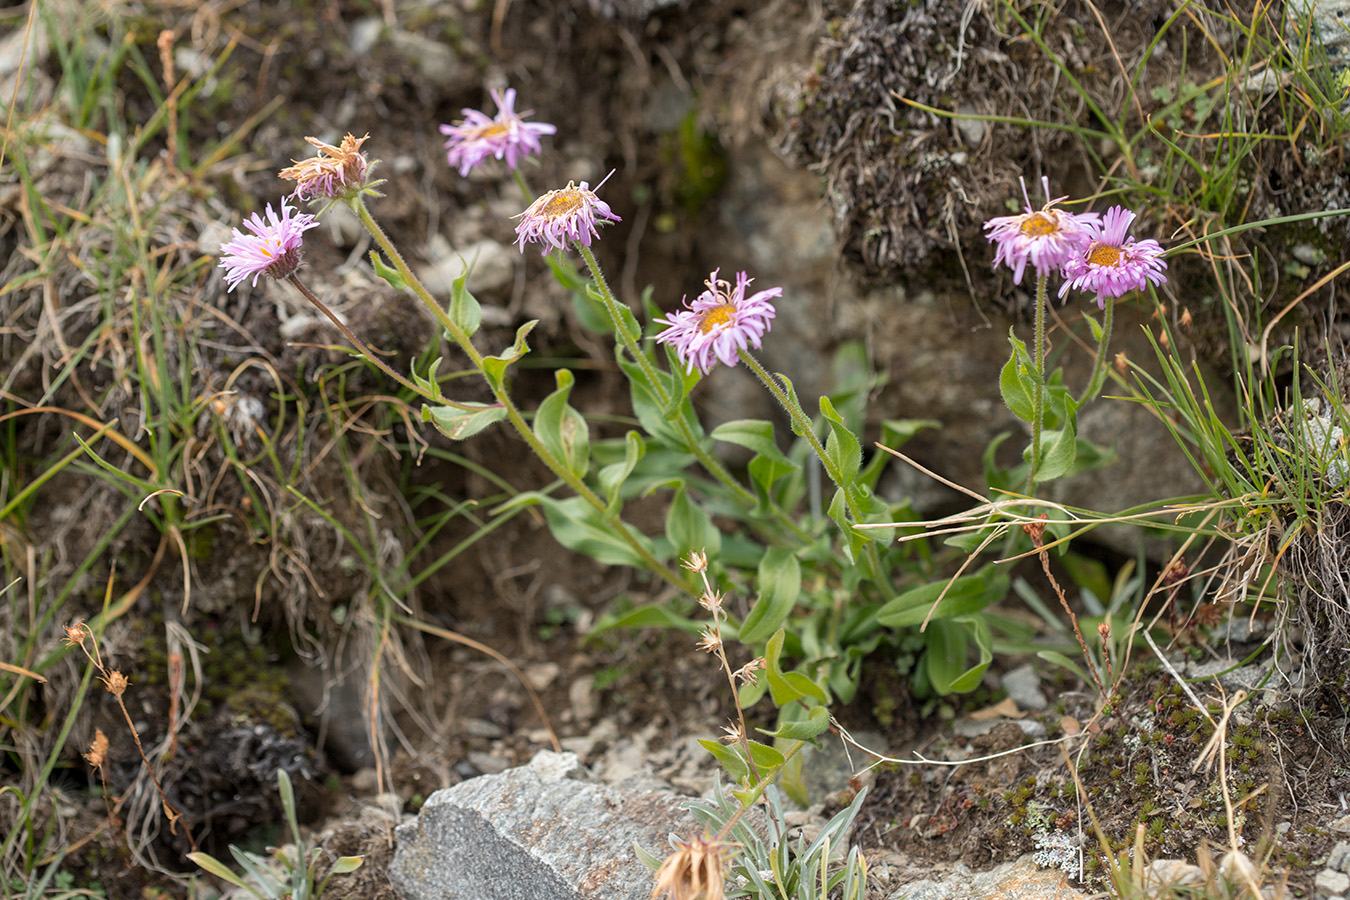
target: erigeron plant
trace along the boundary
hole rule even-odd
[[[576,379],[568,369],[556,370],[556,389],[530,414],[511,395],[511,368],[528,353],[532,321],[519,326],[512,346],[494,355],[478,347],[481,308],[461,275],[444,305],[418,280],[366,206],[381,184],[359,138],[349,135],[337,146],[308,138],[318,154],[283,170],[296,198],[317,206],[317,213],[300,213],[286,202],[252,218],[222,248],[221,266],[231,289],[264,276],[287,281],[331,320],[366,359],[423,401],[422,419],[454,441],[505,421],[572,494],[525,490],[496,511],[538,504],[559,543],[608,565],[635,566],[683,592],[697,595],[696,585],[671,560],[704,549],[714,561],[713,584],[752,589],[756,600],[744,616],[725,618],[722,632],[765,660],[766,678],[738,689],[748,707],[768,693],[779,710],[779,739],[810,739],[827,728],[829,704],[855,694],[864,658],[887,643],[916,696],[927,702],[975,689],[993,657],[994,631],[983,611],[1009,593],[1009,578],[991,564],[970,568],[974,554],[952,579],[953,553],[891,540],[914,515],[907,501],[888,502],[875,491],[888,455],[863,456],[866,395],[879,381],[844,354],[841,383],[808,413],[787,374],[769,371],[755,355],[770,336],[778,303],[793,302],[780,286],[759,287],[747,271],[712,270],[694,299],[665,314],[648,304],[645,326],[613,293],[591,248],[604,227],[623,220],[587,181],[531,196],[518,166],[543,151],[540,138],[556,130],[516,112],[514,92],[496,93],[497,116],[465,109],[463,122],[445,126],[447,161],[463,174],[481,166],[505,164],[522,188],[525,208],[516,218],[517,246],[537,245],[564,286],[581,293],[615,339],[615,360],[627,381],[639,429],[599,440],[569,398]],[[1105,215],[1063,212],[1052,199],[1038,212],[1027,203],[1025,213],[989,222],[997,263],[1038,273],[1037,336],[1030,354],[1018,340],[999,385],[1010,408],[1032,426],[1025,478],[1031,487],[1081,467],[1074,422],[1077,408],[1095,397],[1103,376],[1112,300],[1162,278],[1161,247],[1126,235],[1134,214],[1117,207]],[[348,205],[376,242],[370,260],[377,275],[416,296],[492,393],[492,402],[458,400],[444,393],[439,361],[404,375],[374,355],[299,277],[304,236],[335,202]],[[1058,269],[1066,287],[1092,291],[1107,314],[1091,385],[1077,400],[1043,368],[1048,276]],[[783,408],[796,441],[782,447],[772,421],[738,419],[706,432],[691,401],[692,391],[716,366],[737,367],[743,363]],[[646,535],[623,519],[625,500],[657,489],[669,492],[664,534]],[[611,618],[606,625],[662,625],[698,630],[697,622],[666,607],[642,607]],[[715,452],[718,441],[746,447],[753,453],[743,480],[730,471]],[[891,449],[931,422],[884,421],[881,443]],[[809,471],[818,464],[831,483],[825,496],[814,495]],[[783,785],[799,799],[804,788],[791,766]],[[591,275],[585,280],[566,256],[574,251]]]

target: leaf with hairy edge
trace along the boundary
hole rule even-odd
[[[861,467],[861,448],[857,436],[850,431],[828,397],[821,396],[819,402],[820,410],[829,425],[830,433],[826,440],[825,451],[839,472],[841,480],[839,487],[846,488],[853,484]]]
[[[604,520],[592,506],[580,497],[572,497],[560,500],[539,492],[523,492],[493,510],[498,514],[517,507],[538,504],[543,506],[546,520],[555,539],[569,549],[587,555],[604,565],[623,565],[646,569],[647,563],[619,533],[613,523]],[[640,534],[635,537],[649,553],[653,552],[650,540]]]
[[[445,406],[435,407],[424,405],[422,409],[422,420],[433,424],[437,430],[452,440],[463,440],[473,436],[496,422],[506,418],[508,413],[501,405],[475,404],[464,404],[473,408],[467,409]]]
[[[605,517],[611,519],[618,514],[622,506],[622,486],[646,452],[645,442],[637,431],[631,430],[625,434],[625,453],[623,461],[609,464],[600,469],[598,476],[601,491],[607,502]]]
[[[385,263],[377,251],[371,250],[369,255],[375,274],[397,290],[403,290],[407,288],[407,283],[399,272]]]
[[[752,450],[760,457],[767,459],[788,470],[794,470],[800,467],[781,452],[775,441],[773,423],[764,420],[742,419],[724,423],[713,430],[710,436],[715,440],[732,443]]]
[[[786,621],[799,597],[801,585],[801,565],[792,551],[774,546],[766,551],[759,564],[756,581],[759,597],[739,628],[737,639],[745,644],[755,644],[768,638]]]
[[[470,336],[474,335],[481,325],[482,315],[481,306],[465,286],[472,267],[471,262],[466,267],[463,273],[452,281],[451,300],[449,307],[449,315],[452,321]]]
[[[1033,402],[1035,378],[1031,368],[1031,361],[1024,342],[1017,339],[1010,328],[1009,338],[1014,350],[1000,372],[999,387],[1002,398],[1008,409],[1023,422],[1031,422],[1035,415]]]
[[[779,708],[794,701],[812,698],[823,704],[828,702],[828,698],[823,689],[802,673],[796,672],[782,672],[780,660],[786,633],[780,628],[767,643],[764,656],[766,661],[765,675],[773,701]]]
[[[506,369],[513,363],[517,361],[529,352],[529,348],[526,338],[538,323],[538,320],[532,320],[523,324],[517,331],[514,343],[511,348],[498,355],[484,357],[483,362],[484,373],[494,390],[500,390],[503,386]]]
[[[533,432],[547,450],[573,474],[583,478],[589,469],[590,453],[589,430],[584,417],[567,403],[575,380],[570,370],[560,369],[555,372],[556,390],[541,403],[534,417]]]

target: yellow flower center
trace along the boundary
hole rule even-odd
[[[579,190],[574,188],[566,188],[557,191],[543,206],[540,211],[541,215],[552,217],[559,217],[575,211],[583,206],[584,200]]]
[[[1041,237],[1058,231],[1056,222],[1053,218],[1042,212],[1037,212],[1028,217],[1022,224],[1020,230],[1023,234],[1033,237]]]
[[[1121,258],[1121,254],[1118,248],[1102,244],[1095,244],[1090,250],[1086,257],[1086,262],[1102,266],[1114,266],[1118,264]]]
[[[735,307],[730,304],[723,304],[704,311],[698,325],[700,333],[707,334],[715,329],[727,326],[733,323],[734,319]]]

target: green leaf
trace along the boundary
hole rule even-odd
[[[774,439],[774,427],[772,423],[764,420],[743,419],[726,422],[711,431],[711,437],[716,440],[732,443],[753,450],[758,456],[773,462],[787,470],[793,470],[799,468],[778,447]]]
[[[419,387],[425,390],[434,397],[438,399],[444,399],[436,375],[437,371],[443,360],[440,356],[430,362],[425,377],[417,373],[415,360],[411,370],[411,380]],[[427,421],[424,414],[423,421]]]
[[[330,874],[347,874],[360,868],[363,864],[363,857],[357,856],[345,856],[339,858],[334,864]]]
[[[830,727],[830,717],[828,708],[824,706],[817,706],[810,709],[805,720],[781,722],[776,730],[772,731],[761,729],[755,729],[768,737],[785,740],[812,740]]]
[[[371,249],[369,256],[376,275],[388,283],[397,290],[403,290],[407,288],[407,283],[399,272],[385,263],[377,251]]]
[[[1102,325],[1092,316],[1085,314],[1082,317],[1088,322],[1093,341],[1100,345],[1104,333]]]
[[[690,634],[701,634],[704,623],[679,615],[660,605],[648,605],[638,607],[617,615],[606,613],[590,632],[591,636],[615,629],[661,628],[674,628]]]
[[[1077,450],[1077,443],[1074,427],[1070,426],[1058,431],[1046,431],[1042,433],[1042,460],[1036,471],[1036,482],[1045,482],[1062,477],[1073,471]]]
[[[749,768],[746,762],[740,754],[717,741],[706,739],[699,739],[699,744],[712,754],[727,772],[733,783],[740,784],[746,782],[749,776]]]
[[[472,267],[472,262],[465,267],[464,272],[452,281],[451,300],[448,311],[451,319],[470,336],[474,335],[481,325],[482,311],[480,304],[466,288],[466,283]]]
[[[622,537],[613,524],[601,518],[596,509],[580,497],[572,497],[560,500],[539,492],[523,492],[495,509],[493,514],[500,514],[518,507],[538,504],[543,506],[546,520],[554,537],[565,547],[588,556],[605,565],[627,565],[646,570],[648,564],[638,552]],[[650,553],[650,540],[638,534],[635,539]]]
[[[767,643],[765,651],[766,668],[765,675],[774,704],[780,707],[792,702],[811,697],[822,703],[828,703],[828,697],[820,687],[800,672],[783,672],[779,661],[781,656],[786,633],[780,628]]]
[[[496,422],[506,418],[507,412],[505,408],[499,405],[477,404],[464,404],[475,408],[466,410],[448,406],[434,407],[426,405],[422,406],[422,421],[431,423],[443,434],[453,440],[464,440],[478,433]]]
[[[234,886],[247,890],[256,897],[263,898],[264,896],[240,878],[222,862],[206,853],[200,852],[189,852],[186,857],[200,868]]]
[[[759,597],[738,630],[738,640],[747,644],[756,644],[767,639],[784,623],[795,605],[800,594],[801,582],[800,564],[795,555],[787,549],[775,547],[766,551],[759,564],[756,582]]]
[[[1013,346],[1012,354],[1001,370],[999,378],[999,388],[1004,403],[1011,412],[1024,422],[1032,422],[1035,416],[1033,400],[1035,380],[1035,376],[1031,367],[1031,361],[1024,343],[1017,339],[1010,328],[1009,339]]]
[[[617,359],[629,382],[631,400],[634,412],[647,435],[675,448],[683,448],[686,443],[683,434],[671,423],[666,415],[658,394],[640,366],[623,355]]]
[[[526,338],[538,323],[538,320],[532,320],[522,325],[518,330],[512,347],[498,355],[484,357],[482,364],[485,376],[495,390],[500,390],[503,386],[506,369],[529,352],[529,347]]]
[[[992,642],[987,625],[978,617],[962,617],[954,620],[934,621],[925,634],[927,643],[924,661],[933,689],[940,695],[969,692],[979,684],[992,659]],[[978,649],[978,661],[973,665],[967,665],[968,644],[973,637]]]
[[[877,620],[881,625],[892,628],[915,626],[930,618],[930,629],[936,621],[979,611],[1006,596],[1010,583],[1008,576],[1002,573],[993,574],[987,570],[980,574],[962,577],[949,582],[934,582],[908,590],[884,605],[877,613]],[[942,600],[929,618],[929,612],[940,595]]]
[[[721,548],[721,534],[714,526],[710,517],[700,506],[689,499],[685,485],[681,482],[677,488],[667,514],[665,526],[667,536],[679,557],[684,558],[694,551],[703,551],[713,558],[717,557]]]
[[[860,443],[856,435],[848,429],[839,413],[835,410],[828,397],[822,396],[819,401],[820,409],[830,428],[830,433],[826,440],[825,451],[839,473],[841,480],[839,487],[846,488],[855,480],[861,467],[861,452]]]
[[[589,430],[584,417],[567,403],[575,380],[571,372],[565,368],[555,371],[556,390],[541,403],[535,414],[532,431],[543,445],[562,465],[579,478],[584,477],[589,467],[590,453]]]
[[[621,490],[624,483],[631,474],[637,463],[646,453],[645,442],[637,431],[629,430],[625,436],[625,460],[604,466],[597,474],[602,493],[607,502],[605,517],[612,518],[620,511],[622,504]]]
[[[756,741],[747,741],[751,758],[761,775],[768,769],[773,769],[783,765],[785,758],[781,752],[772,747]]]
[[[748,464],[747,469],[753,481],[761,490],[763,495],[767,497],[776,481],[799,468],[796,464],[785,466],[766,457],[757,455]]]
[[[865,532],[861,532],[853,528],[848,514],[845,489],[841,488],[835,492],[828,508],[827,513],[839,529],[844,540],[843,548],[850,562],[857,562],[860,550],[870,539]]]

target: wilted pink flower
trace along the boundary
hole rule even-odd
[[[252,235],[243,234],[237,228],[233,229],[233,239],[220,247],[220,266],[226,268],[225,277],[231,291],[251,275],[255,286],[260,275],[266,274],[275,279],[286,278],[300,266],[304,232],[318,224],[313,215],[297,212],[282,199],[281,214],[277,215],[270,204],[265,208],[267,222],[257,212],[243,222]]]
[[[337,148],[314,137],[305,137],[306,141],[318,149],[318,154],[302,161],[292,160],[293,165],[278,172],[279,178],[297,181],[293,196],[300,201],[319,199],[339,199],[365,187],[370,165],[360,147],[369,138],[368,134],[359,139],[348,133]]]
[[[739,273],[735,287],[718,279],[718,270],[714,270],[705,284],[707,288],[691,303],[686,302],[687,309],[674,312],[655,321],[669,326],[655,337],[658,342],[672,344],[690,374],[696,369],[707,375],[718,360],[730,367],[736,365],[739,350],[760,347],[763,334],[768,332],[776,312],[771,300],[782,296],[782,287],[766,289],[746,298],[745,293],[752,280],[743,272]]]
[[[1023,179],[1022,183],[1025,205],[1023,214],[992,218],[984,224],[988,240],[997,244],[994,265],[1005,264],[1014,272],[1014,284],[1020,284],[1028,260],[1038,274],[1043,276],[1059,269],[1070,259],[1081,252],[1090,240],[1086,228],[1099,220],[1097,212],[1076,214],[1053,208],[1066,197],[1049,199],[1048,177],[1041,180],[1047,201],[1039,212],[1032,209]]]
[[[1064,282],[1058,294],[1063,297],[1070,288],[1096,292],[1099,309],[1105,307],[1105,297],[1116,298],[1132,290],[1144,288],[1149,281],[1156,285],[1167,282],[1163,272],[1167,263],[1160,257],[1164,250],[1156,240],[1137,241],[1126,233],[1137,214],[1117,205],[1105,213],[1104,224],[1089,224],[1090,244],[1063,265]]]
[[[608,204],[598,198],[584,180],[579,187],[571,182],[564,188],[550,191],[538,198],[522,213],[515,217],[521,220],[516,229],[519,247],[523,253],[525,242],[538,242],[544,244],[541,254],[547,254],[550,249],[567,249],[567,241],[578,241],[585,246],[590,246],[592,239],[598,236],[597,226],[604,220],[621,221],[620,217],[612,212]]]
[[[465,119],[454,125],[440,125],[439,130],[450,138],[446,142],[448,165],[458,168],[460,176],[467,176],[470,170],[489,157],[504,160],[511,169],[516,169],[518,158],[542,152],[539,135],[550,135],[556,133],[556,126],[545,123],[526,123],[523,118],[532,115],[532,110],[518,114],[513,110],[516,93],[515,89],[508,89],[503,93],[494,89],[490,92],[499,109],[496,117],[492,118],[477,110],[467,108],[461,109]]]

